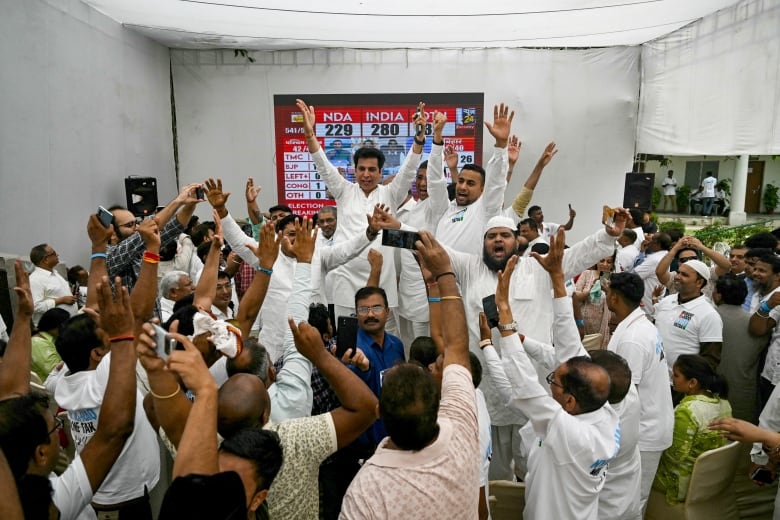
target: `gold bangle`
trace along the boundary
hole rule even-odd
[[[462,297],[458,295],[456,296],[452,295],[454,296],[441,296],[441,299],[442,301],[447,300],[462,300]]]
[[[163,400],[169,399],[174,397],[180,392],[181,388],[177,384],[177,387],[175,391],[169,395],[165,396],[161,396],[155,393],[150,389],[150,394],[155,398]]]

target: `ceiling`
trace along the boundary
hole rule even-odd
[[[169,47],[197,49],[229,48],[264,50],[341,47],[369,49],[404,48],[575,47],[598,47],[639,44],[658,38],[720,9],[736,4],[740,0],[494,0],[490,1],[434,0],[425,2],[408,0],[381,2],[374,0],[332,0],[328,2],[298,0],[81,0],[87,4],[130,29],[143,34]]]

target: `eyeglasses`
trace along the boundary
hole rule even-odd
[[[687,257],[680,257],[678,258],[678,262],[682,264],[692,260],[697,260],[697,257],[695,256],[689,256]]]
[[[64,426],[64,422],[60,417],[56,416],[54,418],[54,427],[46,434],[49,435],[49,436],[56,431],[62,429]]]
[[[118,227],[122,227],[130,229],[134,228],[140,224],[135,220],[133,220],[133,221],[122,224],[119,224]]]
[[[372,306],[363,306],[357,307],[357,313],[360,315],[366,315],[370,312],[376,315],[380,314],[386,310],[385,306],[379,305]]]
[[[552,386],[557,386],[565,391],[565,387],[561,384],[555,381],[555,371],[553,371],[548,374],[545,379],[548,384]]]

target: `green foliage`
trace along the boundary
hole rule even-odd
[[[674,229],[678,229],[684,236],[685,232],[685,223],[678,221],[667,221],[659,224],[658,226],[659,232],[669,233],[669,230]]]
[[[660,189],[658,187],[654,187],[653,189],[651,205],[653,209],[657,209],[659,206],[662,198],[662,194]]]
[[[679,212],[687,214],[689,207],[690,197],[691,191],[691,187],[686,185],[678,187],[676,191],[677,207]]]
[[[772,183],[768,183],[764,188],[764,192],[762,197],[762,201],[767,212],[770,213],[774,211],[777,207],[780,201],[780,197],[778,195],[779,188]]]
[[[706,246],[711,247],[717,242],[724,242],[732,246],[743,243],[748,237],[756,233],[762,232],[771,231],[771,221],[767,221],[762,223],[751,224],[734,227],[729,227],[718,224],[713,224],[705,227],[695,232],[694,236],[700,240]]]

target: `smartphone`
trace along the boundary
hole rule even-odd
[[[482,299],[483,312],[484,312],[487,318],[490,328],[495,328],[499,325],[499,320],[497,307],[495,301],[495,294],[486,297]]]
[[[772,483],[775,480],[773,476],[771,471],[766,468],[758,467],[750,476],[751,480],[768,484]]]
[[[97,213],[98,218],[103,226],[107,229],[112,223],[114,218],[112,213],[106,209],[101,206],[98,206]]]
[[[340,360],[348,350],[356,348],[358,327],[358,321],[356,317],[340,316],[338,317],[336,357]]]
[[[413,250],[415,249],[415,242],[420,239],[419,233],[411,231],[406,231],[398,229],[383,229],[382,245]]]
[[[196,187],[196,198],[199,200],[205,200],[206,198],[204,189],[202,187],[198,187],[197,189]]]
[[[419,123],[418,122],[415,126],[415,134],[418,136],[422,136],[424,132],[423,124]],[[419,107],[416,107],[414,116],[413,120],[415,120],[419,117],[421,116],[421,112],[419,111]]]
[[[174,351],[176,344],[176,340],[170,337],[165,329],[157,324],[153,323],[151,324],[155,331],[155,335],[154,338],[157,344],[156,349],[157,354],[161,359],[166,360],[170,354],[173,349]]]

